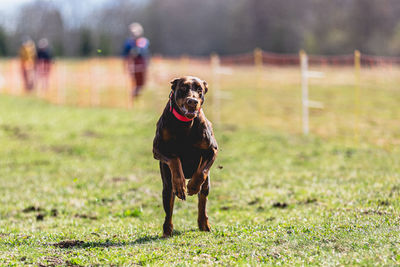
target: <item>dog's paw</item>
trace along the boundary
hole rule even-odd
[[[172,237],[172,233],[166,233],[164,232],[162,236],[162,238],[167,238]]]
[[[187,190],[186,188],[185,179],[183,178],[173,179],[173,192],[178,198],[182,200],[186,200],[186,194]]]
[[[172,236],[173,232],[173,224],[168,222],[164,222],[163,227],[163,233],[162,238],[167,238]]]
[[[200,220],[202,221],[198,221],[199,230],[202,231],[210,232],[211,230],[210,224],[209,224],[208,220]]]
[[[190,179],[187,186],[188,194],[189,195],[191,196],[192,195],[199,193],[199,192],[201,188],[201,184],[196,183],[196,179],[192,178],[193,179]]]

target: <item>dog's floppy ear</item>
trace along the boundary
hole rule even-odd
[[[207,82],[203,80],[204,89],[204,93],[205,95],[208,91],[208,86]]]
[[[180,80],[180,78],[176,78],[172,80],[171,80],[170,84],[171,82],[171,90],[174,91],[175,91],[176,88]]]

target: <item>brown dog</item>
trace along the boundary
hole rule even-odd
[[[206,82],[191,76],[186,77],[178,78],[171,81],[171,89],[170,98],[157,124],[156,133],[153,144],[153,152],[154,158],[160,161],[160,170],[163,183],[163,204],[166,215],[163,227],[163,236],[168,237],[172,235],[173,227],[172,218],[175,195],[182,200],[186,200],[186,194],[191,195],[198,194],[198,226],[201,231],[211,231],[206,212],[206,205],[210,182],[209,171],[216,157],[218,149],[217,143],[214,136],[211,123],[207,120],[201,108],[204,101],[204,96],[208,90]],[[186,188],[186,183],[185,178],[190,179]]]

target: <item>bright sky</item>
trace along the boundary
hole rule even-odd
[[[28,2],[32,2],[35,0],[0,0],[0,10],[3,11],[12,11],[19,7],[20,4],[23,4]]]
[[[16,17],[18,13],[19,8],[24,4],[34,2],[37,0],[0,0],[0,24],[11,30],[15,27],[15,23]],[[93,7],[102,5],[108,1],[113,1],[111,0],[41,0],[46,1],[53,2],[60,8],[61,12],[68,16],[68,12],[71,12],[71,10],[75,10],[72,12],[79,12],[83,17],[86,12]],[[76,9],[77,6],[80,9]]]
[[[0,11],[8,13],[8,12],[12,12],[17,10],[20,5],[31,2],[35,2],[35,0],[0,0]],[[107,1],[108,0],[81,0],[80,2],[83,4],[96,5],[100,5]],[[46,1],[52,2],[68,4],[67,2],[70,0],[48,0]]]

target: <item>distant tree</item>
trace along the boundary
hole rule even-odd
[[[351,53],[357,48],[363,52],[381,54],[398,54],[400,11],[400,0],[337,0],[333,1],[311,0],[200,0],[104,0],[92,10],[89,1],[73,0],[66,1],[58,0],[34,0],[22,6],[17,18],[15,32],[7,31],[7,53],[15,55],[23,35],[28,35],[35,40],[45,37],[49,39],[56,55],[77,56],[88,56],[95,55],[95,49],[102,49],[101,55],[119,55],[125,39],[130,35],[128,25],[133,22],[143,23],[146,37],[150,40],[152,52],[170,55],[208,55],[212,52],[228,54],[251,52],[256,46],[268,51],[287,53],[296,53],[301,47],[312,53],[333,54]]]
[[[7,34],[3,28],[3,27],[0,26],[0,56],[8,56],[8,49],[7,38]]]
[[[133,1],[127,0],[114,0],[110,4],[94,13],[93,11],[93,15],[88,18],[94,39],[96,39],[98,44],[100,44],[108,46],[111,54],[117,55],[121,54],[122,48],[124,41],[129,35],[129,25],[133,22],[143,22],[143,17],[148,15],[143,10],[145,4],[140,6]],[[144,25],[145,35],[153,30]]]
[[[57,56],[63,56],[65,55],[64,44],[61,40],[56,40],[58,41],[53,42],[52,46],[54,55]]]
[[[400,21],[395,28],[393,35],[390,41],[389,46],[391,54],[398,56],[400,56]]]
[[[111,39],[108,34],[105,33],[101,33],[99,39],[97,49],[97,55],[103,56],[107,56],[111,55]]]
[[[354,49],[359,49],[364,52],[372,52],[368,47],[368,43],[376,31],[384,31],[385,29],[381,28],[382,24],[384,20],[380,13],[381,9],[380,8],[381,2],[373,0],[354,0],[352,8],[350,11],[349,22],[349,29],[351,33],[351,37],[350,41]]]
[[[54,3],[49,1],[38,0],[22,6],[17,19],[16,36],[19,43],[23,36],[29,36],[36,41],[42,38],[47,38],[54,50],[54,55],[62,55],[64,51],[63,47],[64,41],[64,36],[65,32],[63,19],[61,14],[57,7]]]
[[[81,28],[80,33],[80,40],[79,51],[79,55],[85,57],[91,56],[93,53],[93,46],[90,29],[86,28]]]

